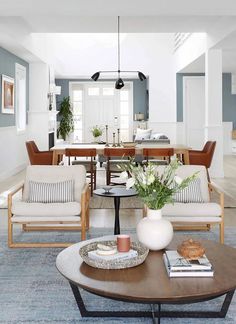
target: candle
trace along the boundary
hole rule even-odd
[[[120,252],[128,252],[130,249],[130,236],[128,235],[118,235],[117,238],[117,250]]]

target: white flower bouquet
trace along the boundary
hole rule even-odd
[[[141,198],[148,208],[157,210],[162,208],[165,204],[175,202],[173,197],[175,193],[187,187],[192,180],[196,178],[196,174],[193,175],[184,179],[182,179],[176,175],[176,171],[181,163],[174,159],[170,164],[165,167],[163,172],[159,173],[157,165],[150,163],[146,166],[137,165],[132,161],[128,164],[126,164],[125,168],[121,174],[121,178],[126,180],[126,188],[128,189],[132,187],[135,189],[139,197]]]

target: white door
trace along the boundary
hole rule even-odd
[[[204,129],[205,123],[205,80],[204,76],[194,76],[190,77],[183,77],[183,102],[185,131],[186,141],[187,145],[194,149],[200,149],[204,146],[205,140],[205,127]]]
[[[91,131],[92,127],[97,125],[104,129],[102,137],[102,140],[106,141],[105,134],[105,125],[108,125],[109,135],[109,139],[111,142],[111,136],[113,132],[115,132],[118,125],[115,120],[116,117],[118,117],[118,105],[117,94],[114,88],[114,84],[110,84],[101,83],[97,84],[91,83],[93,84],[86,84],[84,88],[85,99],[84,104],[84,137],[86,142],[92,142],[93,138]]]
[[[116,141],[117,143],[117,129],[120,129],[120,140],[125,141],[129,141],[132,139],[133,129],[133,91],[132,82],[126,82],[125,87],[120,90],[116,90],[114,86],[114,82],[83,82],[85,83],[72,82],[70,85],[70,95],[72,99],[72,104],[74,112],[75,122],[75,130],[74,135],[76,141],[85,142],[92,142],[93,138],[91,130],[96,125],[103,128],[103,133],[101,140],[106,141],[105,125],[108,125],[108,139],[110,143],[112,143],[113,137],[113,133],[115,133]],[[79,98],[77,98],[77,94],[79,94]],[[80,107],[79,112],[77,107]]]

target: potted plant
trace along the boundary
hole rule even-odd
[[[99,142],[100,140],[101,135],[102,137],[103,131],[103,127],[96,125],[92,127],[91,131],[94,138],[95,143],[96,142]]]
[[[63,138],[64,142],[69,135],[70,135],[70,133],[74,131],[74,126],[73,113],[71,109],[70,99],[69,95],[68,97],[64,97],[61,103],[60,104],[59,117],[60,115],[60,123],[58,129],[58,137],[60,136]]]
[[[170,242],[173,236],[173,228],[170,222],[166,219],[162,218],[162,212],[161,210],[165,204],[174,202],[174,195],[188,186],[191,181],[196,178],[196,174],[181,180],[175,173],[180,164],[176,159],[168,165],[160,171],[156,164],[149,162],[147,166],[137,165],[133,162],[126,164],[125,169],[121,174],[121,178],[126,180],[126,188],[128,189],[132,187],[136,190],[137,194],[143,201],[147,209],[147,216],[140,221],[137,226],[137,234],[139,241],[152,250],[159,250],[165,248]]]

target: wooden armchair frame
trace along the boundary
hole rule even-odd
[[[44,221],[42,216],[42,221],[36,221],[32,220],[32,217],[29,221],[19,222],[12,222],[11,218],[13,215],[11,211],[12,207],[12,200],[14,195],[21,190],[23,191],[24,185],[21,185],[8,194],[8,246],[12,248],[17,248],[34,247],[32,248],[41,247],[67,247],[74,243],[64,242],[33,243],[21,242],[14,242],[13,237],[13,224],[21,224],[24,231],[58,231],[65,230],[63,231],[80,230],[81,232],[81,240],[86,240],[86,231],[89,227],[89,206],[90,192],[88,184],[85,185],[81,194],[81,210],[80,219],[77,223],[76,221],[68,221],[64,220],[58,221]],[[69,224],[74,224],[78,223],[78,226],[64,226],[66,227],[58,226],[52,226],[54,227],[46,226],[41,226],[50,224],[54,225]],[[37,225],[35,226],[29,226],[31,225]]]

